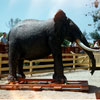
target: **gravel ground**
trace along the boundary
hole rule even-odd
[[[91,99],[96,100],[95,93],[96,91],[100,90],[100,71],[96,71],[92,77],[90,73],[88,70],[78,70],[76,71],[65,71],[65,76],[66,76],[68,80],[87,80],[90,88],[88,93],[78,92],[74,92],[64,91],[60,92],[62,91],[38,91],[22,90],[0,90],[0,99],[24,99],[22,100],[26,99],[45,100],[59,100],[74,99],[82,99],[86,100],[87,99]],[[27,75],[27,78],[52,78],[52,74],[54,73],[50,72],[49,73],[33,74],[32,77],[29,75]],[[7,82],[7,78],[2,78],[0,82],[0,84],[5,84]]]

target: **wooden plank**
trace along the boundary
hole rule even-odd
[[[0,71],[8,71],[9,69],[9,67],[5,67],[0,69],[2,70]]]
[[[34,68],[32,69],[45,68],[53,68],[55,66],[52,64],[48,64],[50,65],[41,65],[29,66],[24,66],[23,69],[27,69]],[[77,63],[79,64],[75,63],[76,64],[70,63],[72,64],[64,64],[62,65],[66,66],[79,65],[88,65],[88,63],[81,64]],[[9,67],[4,67],[6,68],[1,68],[1,71],[8,71],[9,69]],[[84,68],[86,67],[80,67],[75,69],[85,69],[89,67]],[[72,67],[71,69],[73,69]]]
[[[17,86],[15,87],[21,86],[19,87],[28,86],[32,87],[37,86],[42,87],[40,86],[44,87],[48,87],[46,86],[51,87],[55,86],[60,87],[88,87],[88,85],[84,85],[76,84],[72,85],[74,84],[56,84],[50,83],[49,85],[45,84],[40,85],[42,84],[41,83],[39,84],[5,84],[7,85],[1,84],[0,87],[4,86],[9,87],[13,87]]]
[[[88,65],[90,63],[69,63],[68,64],[64,64],[62,65],[67,66],[78,65]]]
[[[32,60],[32,62],[50,62],[54,60],[50,58],[51,59],[42,59],[36,60]],[[31,61],[26,60],[23,62],[28,63]]]
[[[54,60],[50,58],[51,59],[42,59],[36,60],[32,60],[32,62],[53,62]],[[71,58],[63,58],[63,61],[68,61],[79,60],[86,59],[83,57],[79,58],[73,58],[75,59]],[[25,60],[24,63],[29,63],[31,61]]]
[[[35,60],[37,61],[33,60],[32,62],[52,62],[54,60],[52,59],[47,60],[49,59],[42,59],[40,60]],[[64,58],[63,61],[69,61],[78,60],[82,60],[84,58],[73,58],[75,59],[71,58]],[[1,64],[8,64],[8,60],[4,61],[2,61]],[[30,61],[26,61],[23,63],[30,63]]]
[[[22,81],[48,81],[46,82],[50,81],[51,82],[55,80],[56,79],[28,79],[20,78],[17,80]],[[87,83],[89,81],[83,80],[68,80],[67,83],[73,82],[76,83],[74,82],[79,83],[83,83],[81,82]]]
[[[8,54],[4,54],[0,53],[0,57],[8,57]]]
[[[31,83],[25,84],[0,84],[0,89],[3,90],[3,89],[10,90],[55,90],[59,91],[57,90],[62,91],[84,91],[88,92],[89,88],[88,86],[88,82],[86,81],[78,80],[80,81],[76,80],[71,81],[73,80],[69,80],[67,83],[63,84],[59,84],[53,83],[51,82],[55,80],[53,79],[22,79],[20,80],[25,82],[33,81]]]
[[[71,54],[63,53],[62,56],[74,56],[72,55],[77,56],[86,56],[88,54],[81,54],[77,53]]]
[[[53,64],[48,64],[46,65],[38,65],[30,66],[26,66],[22,69],[26,69],[33,68],[35,69],[40,68],[44,68],[53,67],[55,65]]]
[[[8,64],[8,60],[4,60],[6,61],[1,61],[1,64]]]
[[[55,70],[53,69],[40,70],[36,70],[36,72],[33,68],[34,71],[31,73],[28,71],[29,72],[25,72],[24,71],[25,75],[29,74],[42,73],[49,72],[53,72]],[[87,69],[90,67],[76,67],[75,69]],[[75,70],[73,69],[75,68],[64,68],[64,70]],[[7,68],[5,68],[0,71],[9,71],[9,69]],[[8,76],[8,74],[2,74],[2,77],[4,77]],[[26,69],[30,69],[28,68],[30,67],[26,68]],[[52,68],[53,68],[53,67],[52,66]]]
[[[50,58],[50,59],[39,59],[39,60],[32,60],[32,62],[49,62],[49,61],[53,61],[53,59]],[[65,61],[70,61],[70,60],[73,60],[73,58],[67,58],[68,59],[64,58],[63,60]],[[8,61],[2,61],[2,63],[8,63]],[[73,56],[72,54],[64,54],[68,56],[70,56],[70,55]],[[76,58],[76,59],[74,59],[74,60],[78,60],[83,58]],[[31,61],[25,60],[25,62],[27,62],[27,63]],[[2,56],[2,57],[7,57],[7,56]],[[5,54],[2,54],[2,55],[5,55]],[[77,54],[80,55],[80,54]],[[83,57],[84,58],[84,57]]]
[[[88,54],[82,54],[76,53],[72,54],[68,53],[70,54],[64,53],[63,52],[62,56],[74,56],[72,55],[77,56],[86,56]],[[5,54],[0,53],[0,57],[8,57],[8,54],[7,53]],[[96,55],[100,55],[99,52],[98,54],[94,54]],[[48,55],[51,56],[53,55]]]
[[[42,59],[36,60],[32,60],[32,62],[53,62],[54,60],[50,58],[51,59]],[[63,61],[70,61],[84,59],[82,58],[74,58],[76,59],[70,58],[63,58]],[[30,61],[25,60],[24,63],[29,63]]]
[[[95,67],[100,67],[100,63],[99,63],[95,65],[97,66]]]
[[[76,67],[76,69],[88,69],[90,67],[86,66],[88,67]]]

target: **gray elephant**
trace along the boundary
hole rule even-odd
[[[61,45],[64,40],[64,39],[68,40],[72,42],[77,42],[80,46],[88,55],[91,60],[92,64],[92,70],[91,72],[93,75],[96,65],[95,59],[93,54],[92,51],[96,51],[90,48],[89,49],[89,45],[87,41],[80,30],[77,26],[77,25],[72,22],[65,14],[62,10],[59,10],[55,15],[53,19],[45,20],[25,20],[19,23],[14,27],[10,30],[9,35],[9,73],[8,80],[11,81],[15,81],[19,75],[20,76],[24,78],[25,78],[25,76],[23,72],[23,62],[26,58],[28,60],[39,59],[45,57],[52,53],[54,60],[54,72],[53,79],[55,79],[55,82],[59,83],[63,83],[67,81],[66,77],[64,76],[64,72],[62,58],[62,54]],[[17,70],[18,76],[16,74],[16,70]]]

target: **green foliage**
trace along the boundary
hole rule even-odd
[[[2,36],[3,32],[0,32],[0,38]]]
[[[96,29],[95,31],[90,33],[91,38],[96,41],[96,40],[100,40],[100,35]]]
[[[94,31],[90,33],[91,38],[96,41],[96,40],[100,40],[100,31],[99,33],[100,29],[100,9],[96,11],[95,11],[92,16],[93,18],[94,23],[95,27],[95,30]]]
[[[11,29],[12,28],[18,23],[22,20],[18,18],[15,19],[11,18],[8,23],[7,26],[8,27]]]
[[[83,33],[84,37],[88,40],[90,40],[90,38],[89,34],[85,31]]]
[[[93,21],[96,22],[98,22],[100,19],[100,8],[99,10],[92,12]]]
[[[99,9],[89,12],[89,15],[91,15],[93,20],[94,28],[93,32],[90,32],[90,35],[91,39],[96,40],[100,40],[100,9]]]
[[[70,42],[68,40],[64,40],[64,41],[61,46],[63,46],[64,47],[69,46]]]

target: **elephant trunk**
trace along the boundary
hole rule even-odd
[[[99,49],[97,50],[98,49],[93,49],[88,47],[82,43],[78,38],[76,41],[76,42],[80,47],[88,51],[96,52],[100,51]]]
[[[94,51],[98,52],[96,51],[100,51],[100,50],[91,49],[89,46],[87,41],[84,42],[84,44],[78,39],[76,39],[76,43],[83,49],[84,49],[84,50],[88,55],[91,61],[92,64],[91,71],[92,76],[96,68],[96,61],[94,56],[93,53]]]

